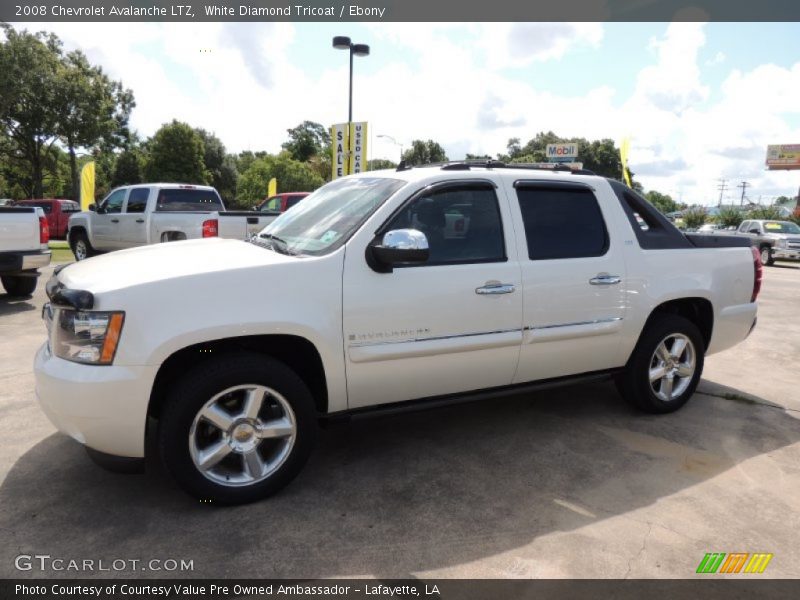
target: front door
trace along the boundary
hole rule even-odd
[[[148,224],[145,215],[151,188],[144,187],[139,188],[131,188],[123,213],[119,215],[120,223],[120,248],[126,248],[148,244]]]
[[[517,364],[521,338],[522,299],[519,268],[506,197],[489,182],[461,183],[430,188],[411,198],[393,218],[379,230],[379,236],[386,231],[413,228],[425,233],[431,254],[427,263],[397,267],[390,273],[377,273],[368,266],[363,249],[347,248],[343,280],[343,325],[349,406],[353,408],[494,387],[510,384]]]
[[[519,383],[604,370],[620,366],[626,362],[620,342],[626,302],[626,273],[622,242],[608,234],[620,228],[614,222],[613,202],[617,202],[611,190],[597,190],[580,182],[519,181],[514,185],[512,206],[524,226],[524,239],[518,240],[524,292],[524,336],[515,383]]]
[[[126,195],[128,189],[119,189],[112,192],[100,205],[96,214],[92,216],[92,241],[93,245],[96,249],[105,251],[118,249],[120,242],[120,216]]]

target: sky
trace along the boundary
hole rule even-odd
[[[130,122],[142,136],[151,136],[160,125],[175,118],[214,132],[232,153],[244,150],[278,152],[288,129],[308,119],[328,126],[347,121],[348,54],[330,46],[333,35],[346,35],[371,47],[371,56],[354,59],[354,120],[370,123],[370,158],[399,159],[400,147],[381,134],[407,147],[412,139],[434,139],[443,145],[450,159],[464,158],[465,153],[495,155],[505,151],[509,138],[519,137],[524,144],[538,132],[551,130],[563,137],[631,139],[630,168],[642,184],[690,204],[717,204],[720,178],[728,181],[724,201],[739,201],[742,181],[748,181],[747,199],[768,204],[777,195],[795,195],[800,185],[800,171],[765,171],[766,144],[800,143],[800,23],[337,23],[55,23],[15,26],[56,32],[68,49],[78,48],[134,92],[136,105]]]

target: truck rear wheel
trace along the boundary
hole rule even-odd
[[[13,276],[4,276],[0,277],[3,286],[9,296],[14,297],[27,297],[33,294],[36,288],[38,278],[35,276],[24,276],[17,275]]]
[[[81,261],[96,255],[97,253],[92,246],[88,239],[87,235],[83,231],[79,231],[70,237],[70,247],[77,261]]]
[[[623,373],[617,380],[618,389],[626,400],[641,410],[651,413],[668,413],[680,409],[693,395],[702,373],[704,362],[704,342],[699,329],[690,321],[677,315],[663,314],[655,317],[643,333]]]
[[[317,417],[313,398],[304,382],[286,365],[272,358],[256,354],[242,353],[222,357],[200,365],[183,376],[171,389],[159,425],[159,447],[164,464],[184,490],[202,500],[220,504],[240,504],[262,499],[280,490],[297,475],[307,460],[315,444],[317,432]]]

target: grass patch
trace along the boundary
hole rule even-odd
[[[71,250],[67,247],[68,248],[55,248],[51,249],[51,263],[62,263],[73,262],[75,259],[73,254]]]

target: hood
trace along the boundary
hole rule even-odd
[[[281,254],[243,241],[218,238],[170,242],[112,252],[69,265],[59,273],[58,278],[67,288],[86,290],[96,294],[152,282],[210,273],[297,261],[302,259]]]

